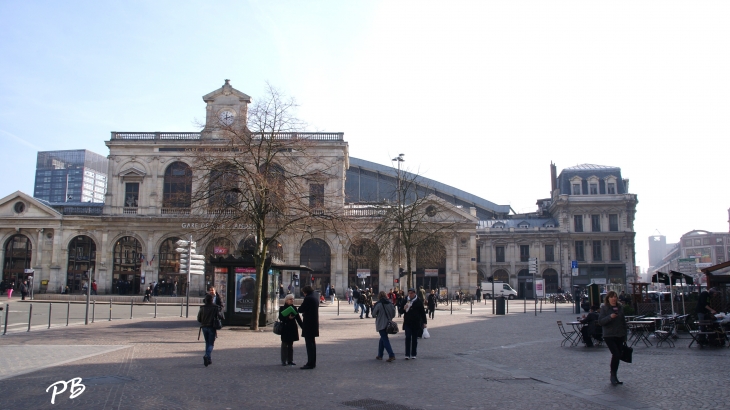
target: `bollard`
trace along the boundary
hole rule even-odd
[[[180,317],[183,317],[183,303],[182,300],[180,305],[181,309]]]
[[[157,298],[155,298],[154,313],[154,318],[156,318],[157,310]]]
[[[51,327],[51,323],[52,309],[52,303],[49,303],[49,312],[48,329],[52,328]]]
[[[133,299],[131,299],[130,308],[130,319],[133,319],[133,305],[134,307]]]
[[[31,327],[32,315],[32,304],[33,303],[29,304],[29,312],[28,327],[27,332],[30,332]]]
[[[6,304],[4,322],[4,329],[3,334],[4,336],[7,332],[8,321],[9,311],[9,304]]]
[[[452,298],[450,305],[450,314],[453,315],[453,300]]]
[[[111,321],[112,319],[112,300],[110,297],[109,308],[109,319],[107,320]]]
[[[339,307],[340,303],[339,305],[339,300],[337,300],[337,316],[339,316],[339,309],[340,311]]]
[[[92,303],[92,323],[94,323],[95,315],[95,299]]]
[[[540,313],[542,313],[542,305],[543,299],[540,299]]]
[[[67,304],[67,317],[66,326],[70,325],[69,324],[70,310],[70,301],[68,301]]]
[[[506,312],[508,315],[509,311],[509,300],[511,299],[507,298],[506,302],[505,300],[506,304]]]
[[[554,297],[554,307],[556,313],[557,311],[557,297]]]
[[[523,314],[524,313],[526,313],[526,294],[527,293],[523,294],[524,310]]]
[[[473,314],[473,300],[471,300],[470,303],[470,314]]]

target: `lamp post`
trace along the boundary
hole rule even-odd
[[[402,212],[401,207],[401,163],[405,161],[403,157],[404,156],[403,152],[396,157],[391,160],[397,162],[397,197],[398,215]],[[402,244],[399,242],[398,251],[398,259],[399,273],[401,265],[401,248]],[[402,220],[399,220],[398,232],[399,234],[399,241],[401,240],[402,226]],[[408,285],[410,288],[410,276],[408,276]],[[405,274],[410,275],[410,271]],[[400,275],[399,278],[399,286],[400,284]],[[407,267],[409,269],[411,268]]]

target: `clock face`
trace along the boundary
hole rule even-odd
[[[233,123],[234,119],[234,115],[231,111],[227,110],[226,110],[219,112],[219,120],[222,124],[226,125],[230,125]]]

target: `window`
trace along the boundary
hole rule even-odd
[[[221,209],[229,207],[234,207],[239,201],[240,188],[239,187],[239,180],[236,168],[232,164],[226,163],[222,163],[210,172],[209,179],[209,191],[208,195],[209,206],[214,209]]]
[[[317,209],[322,209],[324,206],[324,184],[310,184],[310,189],[309,204],[310,208]]]
[[[545,245],[545,261],[549,262],[553,262],[555,260],[554,257],[554,246],[552,245]]]
[[[585,261],[584,249],[584,245],[583,241],[576,241],[575,244],[575,250],[576,260],[579,261]]]
[[[138,207],[139,191],[139,183],[125,183],[125,194],[124,207],[134,208]]]
[[[182,162],[173,162],[166,170],[164,175],[163,190],[163,208],[189,208],[191,204],[192,171],[189,166]]]
[[[575,195],[581,195],[581,185],[579,184],[572,184],[572,194]]]
[[[496,258],[496,262],[505,262],[505,247],[503,246],[498,246],[495,248]]]
[[[590,195],[598,195],[598,184],[596,183],[591,183],[589,186],[590,191]]]
[[[600,215],[591,215],[591,228],[592,232],[599,232],[601,231],[600,222]]]
[[[618,215],[616,214],[609,214],[609,231],[618,231]]]
[[[477,262],[481,262],[481,247],[479,246],[477,246],[476,251],[476,256]]]
[[[574,215],[574,228],[575,232],[583,232],[583,216],[581,215]]]
[[[600,240],[598,241],[593,241],[592,246],[593,257],[593,261],[602,261],[602,249],[601,242]]]
[[[520,260],[521,262],[525,262],[529,261],[530,256],[529,251],[529,245],[520,245]]]
[[[518,225],[519,228],[526,229],[530,227],[529,223],[523,222]]]
[[[607,183],[607,193],[610,194],[616,194],[616,190],[615,183],[611,182]]]
[[[610,256],[612,261],[616,261],[620,260],[619,241],[620,240],[611,240],[610,243]]]

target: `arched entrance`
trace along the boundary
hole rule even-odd
[[[179,253],[174,250],[178,247],[174,244],[181,238],[175,237],[171,237],[164,240],[160,246],[158,256],[158,277],[159,295],[170,296],[179,296],[184,294],[187,286],[187,275],[180,274]]]
[[[427,293],[434,289],[439,295],[439,288],[446,288],[446,250],[442,243],[436,240],[430,240],[419,245],[416,251],[416,262],[417,266],[415,275],[416,281],[415,285],[417,289],[423,286]],[[449,290],[452,292],[457,290]]]
[[[69,245],[68,250],[67,284],[69,293],[74,293],[78,294],[83,292],[83,285],[89,281],[89,273],[92,272],[92,281],[95,269],[96,249],[95,241],[87,236],[81,235],[73,238]]]
[[[32,243],[25,235],[17,234],[8,239],[5,245],[5,251],[3,277],[3,287],[6,289],[12,288],[17,290],[22,282],[26,277],[25,269],[30,269],[31,265],[32,251]]]
[[[521,269],[518,274],[518,298],[525,298],[532,299],[534,296],[534,290],[533,275],[530,274],[528,269]]]
[[[545,282],[545,293],[557,293],[557,289],[559,285],[558,277],[558,273],[553,269],[546,269],[542,275]]]
[[[495,271],[493,275],[493,280],[496,282],[502,282],[507,284],[511,284],[509,282],[509,274],[506,270],[502,269],[498,269],[500,270]]]
[[[142,251],[142,247],[139,241],[135,238],[130,236],[120,238],[115,244],[113,252],[112,292],[122,295],[130,294],[135,295],[140,293],[141,275],[141,263],[140,256]]]
[[[301,287],[308,286],[312,286],[314,290],[324,294],[327,285],[331,283],[331,251],[329,246],[324,240],[318,239],[310,239],[303,244],[300,251],[300,264],[305,265],[312,269],[312,272],[301,272]]]
[[[375,293],[379,292],[379,260],[380,256],[379,249],[373,241],[366,239],[361,239],[350,245],[348,253],[348,287],[358,286],[360,288],[372,288]],[[344,291],[340,288],[340,292]]]

